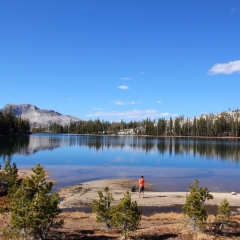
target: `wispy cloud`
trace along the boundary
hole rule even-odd
[[[177,114],[171,114],[167,112],[165,113],[161,113],[156,110],[141,110],[135,109],[135,110],[120,112],[115,111],[111,111],[107,112],[101,111],[96,112],[87,114],[86,116],[89,117],[98,117],[113,118],[117,118],[124,119],[122,118],[132,119],[136,118],[139,119],[152,118],[150,119],[165,117],[176,117],[179,115]]]
[[[130,102],[124,101],[114,100],[109,101],[111,102],[118,105],[134,105],[138,103],[141,103],[139,102],[132,101]]]
[[[122,85],[117,88],[124,90],[128,90],[130,88],[128,86]]]
[[[237,9],[232,8],[230,11],[231,12],[233,12]]]
[[[209,70],[207,74],[209,75],[224,74],[233,74],[231,73],[239,72],[240,74],[240,60],[236,60],[238,61],[233,61],[226,63],[220,63],[216,64]]]
[[[132,80],[132,78],[126,77],[122,78],[120,79],[122,80]]]
[[[160,104],[163,102],[159,100],[156,102]]]
[[[96,111],[100,111],[104,109],[100,108],[92,108],[92,110]]]
[[[61,101],[72,101],[74,99],[72,98],[65,98],[61,99]]]
[[[144,75],[144,72],[140,72],[141,75]]]

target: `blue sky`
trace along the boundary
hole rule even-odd
[[[76,1],[48,0],[31,0],[15,1],[9,0],[0,2],[0,84],[1,88],[0,103],[0,109],[9,103],[19,104],[30,103],[42,109],[53,110],[61,113],[75,116],[87,120],[97,118],[112,121],[122,119],[126,121],[143,119],[149,117],[153,119],[174,117],[182,114],[186,117],[198,116],[202,113],[215,113],[227,110],[240,108],[239,94],[240,82],[240,0],[217,0],[209,1],[181,0],[84,0]]]

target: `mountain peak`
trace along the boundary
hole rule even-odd
[[[57,123],[62,125],[66,125],[70,123],[71,122],[78,122],[82,120],[81,118],[73,117],[75,116],[64,115],[57,112],[53,110],[46,110],[40,109],[37,107],[33,105],[29,104],[6,104],[4,108],[1,110],[5,111],[10,109],[11,108],[12,109],[14,114],[18,116],[21,116],[22,119],[29,119],[30,123],[32,127],[43,126],[48,126],[53,123]]]

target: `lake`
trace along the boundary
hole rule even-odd
[[[37,163],[41,163],[45,169],[51,171],[51,177],[57,179],[57,183],[54,184],[55,189],[87,181],[103,179],[128,178],[137,179],[143,174],[147,182],[153,183],[153,189],[159,191],[188,191],[188,185],[193,183],[195,178],[199,179],[201,186],[207,186],[211,192],[215,192],[219,191],[224,192],[233,191],[240,192],[240,141],[236,139],[190,138],[173,138],[125,136],[99,136],[77,135],[53,134],[33,134],[29,136],[13,137],[0,137],[0,160],[2,167],[4,164],[4,159],[10,158],[12,163],[15,161],[19,169],[31,168]]]

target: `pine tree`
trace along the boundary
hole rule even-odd
[[[6,175],[6,180],[4,180],[8,183],[9,191],[13,186],[17,185],[18,170],[16,164],[17,163],[13,163],[11,166],[10,159],[7,159],[5,163],[4,170],[4,171]]]
[[[176,118],[174,122],[174,135],[181,136],[181,131],[180,118]]]
[[[173,129],[173,121],[171,117],[170,116],[169,125],[169,135],[172,135]]]
[[[97,222],[104,223],[105,223],[108,228],[111,229],[112,227],[112,209],[111,204],[114,199],[109,191],[108,187],[105,187],[103,191],[99,191],[98,193],[99,197],[99,200],[93,200],[92,205],[92,209],[97,215]]]
[[[204,204],[206,200],[213,199],[213,197],[209,192],[207,187],[200,187],[198,186],[199,182],[196,178],[194,182],[192,185],[189,185],[189,189],[190,193],[186,195],[186,202],[184,206],[183,207],[185,218],[185,222],[186,224],[191,226],[193,230],[197,227],[204,225],[208,216],[206,211],[205,208]]]
[[[33,214],[32,214],[34,211],[30,194],[30,192],[26,190],[24,184],[22,184],[17,190],[14,195],[11,199],[9,199],[8,209],[10,214],[10,220],[8,228],[3,231],[4,235],[10,239],[18,238],[27,239],[31,236],[32,232],[31,230],[33,222]]]
[[[8,196],[8,200],[4,202],[4,203],[0,208],[0,213],[4,213],[5,212],[11,198],[16,191],[19,186],[19,182],[17,178],[18,176],[18,170],[16,165],[14,162],[11,166],[10,162],[10,158],[5,161],[4,171],[1,171],[0,173],[1,189],[4,194]]]
[[[35,239],[45,239],[47,235],[51,228],[57,228],[63,226],[63,220],[55,220],[56,216],[60,213],[60,209],[58,208],[59,200],[57,193],[50,194],[53,185],[52,182],[47,182],[45,179],[45,173],[43,167],[38,163],[35,168],[32,168],[34,174],[29,178],[24,179],[21,184],[21,185],[11,197],[9,201],[8,207],[10,216],[9,228],[4,231],[5,235],[11,238],[15,236],[27,239],[31,236]]]
[[[132,202],[130,193],[127,191],[123,198],[122,198],[120,203],[116,206],[115,206],[113,211],[114,211],[112,222],[115,227],[120,229],[122,233],[125,237],[129,235],[133,232],[137,230],[140,224],[141,216],[141,211],[138,209],[136,201]]]
[[[220,225],[219,229],[222,230],[226,231],[227,234],[228,232],[228,228],[231,221],[231,212],[229,203],[227,199],[224,199],[221,203],[219,207],[218,206],[218,210],[217,221],[218,221]]]

